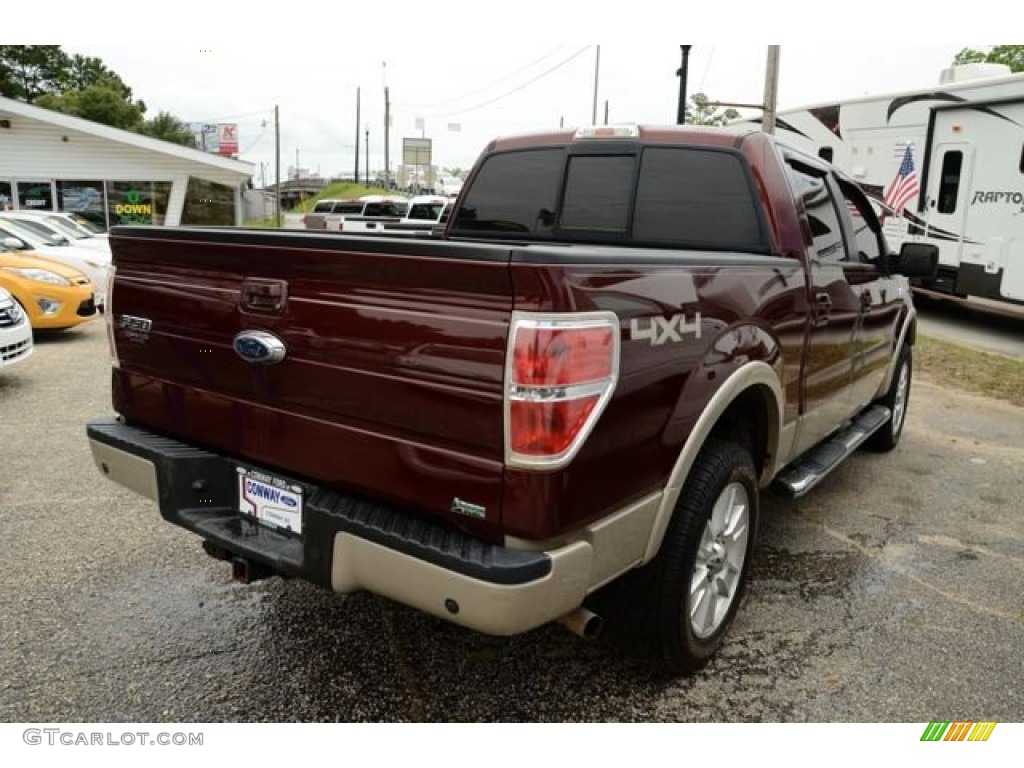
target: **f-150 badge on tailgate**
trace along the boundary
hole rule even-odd
[[[126,315],[122,315],[118,318],[117,325],[124,331],[124,337],[132,342],[146,343],[149,339],[152,323],[150,319],[142,317]]]
[[[236,335],[233,341],[233,348],[240,357],[248,362],[260,364],[275,364],[280,362],[285,358],[287,351],[285,344],[279,338],[267,332],[259,331],[245,331]]]

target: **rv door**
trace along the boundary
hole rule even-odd
[[[926,236],[939,247],[940,265],[957,268],[960,263],[965,231],[967,224],[968,198],[974,159],[974,147],[968,142],[936,144],[932,157],[927,194],[926,225]]]

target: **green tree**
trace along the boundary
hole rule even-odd
[[[195,148],[195,138],[188,126],[168,112],[162,111],[155,117],[145,121],[138,127],[138,132],[155,138]]]
[[[26,46],[3,45],[0,49],[0,95],[30,103],[43,94],[60,92],[70,59],[59,47],[54,45]]]
[[[123,96],[123,92],[117,81],[101,80],[81,90],[73,90],[58,94],[45,94],[34,100],[38,106],[118,128],[130,130],[136,130],[143,121],[143,117],[146,107],[142,101],[133,102]]]
[[[986,51],[981,51],[976,49],[964,48],[954,57],[953,65],[972,63],[995,63],[1008,65],[1012,72],[1024,71],[1024,45],[997,45]]]
[[[696,93],[689,99],[690,103],[686,109],[686,123],[694,125],[720,126],[740,117],[739,111],[731,108],[721,110],[711,104],[711,100],[703,93]]]
[[[90,86],[101,82],[117,89],[127,101],[132,99],[132,91],[121,79],[118,75],[111,70],[98,58],[75,54],[68,61],[64,71],[61,86],[61,91],[78,90],[84,90]]]

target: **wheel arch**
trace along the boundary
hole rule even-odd
[[[685,441],[664,489],[643,557],[642,563],[650,562],[659,551],[680,494],[701,449],[710,437],[739,438],[751,449],[762,487],[774,476],[783,447],[783,390],[776,371],[764,361],[752,361],[737,369],[716,391],[705,407]]]
[[[876,398],[881,397],[889,390],[895,372],[899,357],[899,352],[905,343],[913,347],[916,343],[917,317],[917,311],[912,305],[908,310],[899,334],[896,338],[890,361],[882,381],[876,394]]]

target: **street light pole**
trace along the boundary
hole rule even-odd
[[[686,100],[688,69],[688,59],[691,45],[680,45],[681,53],[681,65],[676,74],[680,79],[680,83],[677,113],[677,124],[681,125],[686,123]]]

